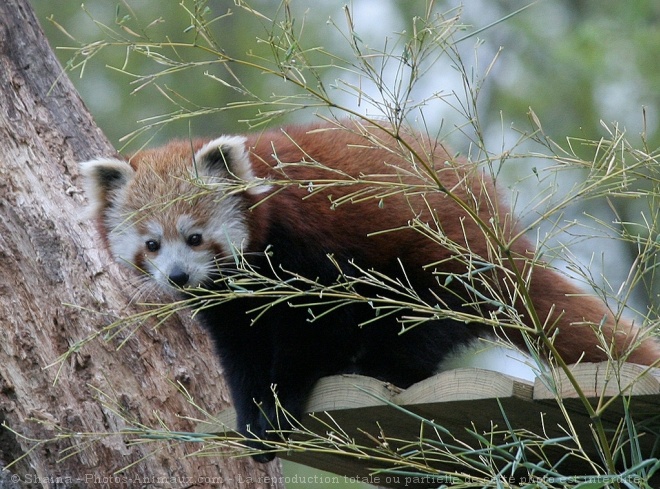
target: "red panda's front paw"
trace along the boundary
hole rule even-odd
[[[256,462],[265,463],[272,461],[277,456],[273,451],[273,447],[268,445],[268,441],[276,439],[276,436],[266,430],[272,430],[271,421],[267,420],[262,413],[248,422],[243,423],[239,425],[245,428],[238,430],[246,439],[241,443],[252,452],[251,456]]]
[[[245,445],[256,452],[251,455],[251,458],[258,463],[267,463],[273,460],[277,456],[272,451],[268,451],[269,449],[265,444],[258,440],[254,439],[252,440],[248,440]]]

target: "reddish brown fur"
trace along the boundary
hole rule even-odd
[[[385,199],[383,208],[378,207],[376,199],[356,204],[344,204],[332,211],[327,195],[333,195],[335,199],[357,190],[357,186],[335,187],[310,198],[308,190],[292,185],[263,204],[254,207],[251,232],[258,240],[252,244],[257,248],[268,243],[258,243],[259,229],[276,213],[278,219],[289,218],[323,248],[331,250],[341,248],[349,238],[361,249],[369,250],[370,264],[375,268],[396,258],[403,259],[408,273],[421,273],[421,269],[431,263],[443,262],[443,272],[465,273],[465,267],[457,260],[450,260],[452,253],[430,239],[421,239],[415,230],[407,230],[368,236],[380,231],[405,227],[415,214],[423,221],[433,223],[427,200],[440,221],[444,233],[457,243],[469,246],[473,253],[486,258],[491,255],[484,231],[453,201],[441,191],[425,194],[425,200],[420,195],[394,196]],[[555,337],[554,344],[564,361],[571,364],[578,361],[595,362],[606,360],[609,356],[600,346],[594,327],[607,317],[601,329],[615,358],[621,358],[638,337],[640,331],[628,322],[616,322],[611,312],[598,298],[587,295],[568,279],[542,266],[535,266],[528,289],[537,315]],[[309,127],[293,127],[286,130],[251,136],[248,144],[253,156],[254,170],[258,177],[278,177],[278,172],[272,169],[278,162],[271,156],[274,150],[280,162],[293,163],[312,158],[317,162],[338,161],[337,152],[345,151],[340,168],[350,175],[395,173],[383,167],[384,161],[396,167],[406,168],[407,163],[402,163],[398,147],[391,153],[375,148],[359,134],[341,129],[310,131]],[[433,149],[435,165],[443,185],[464,202],[479,201],[478,216],[487,224],[494,214],[502,222],[510,222],[509,210],[501,203],[487,200],[486,195],[497,196],[492,182],[466,165],[444,165],[444,161],[452,161],[452,157],[439,147]],[[649,365],[657,363],[660,356],[660,348],[654,340],[646,339],[625,359],[630,362]],[[303,182],[338,177],[329,172],[320,176],[318,171],[294,164],[285,170],[287,177]],[[525,238],[519,238],[510,246],[518,267],[523,267],[523,257],[530,258],[533,245]],[[507,328],[506,333],[523,351],[527,348],[522,335],[515,328]],[[529,311],[519,297],[515,306],[529,326],[533,326]],[[409,143],[423,154],[430,151],[409,139]],[[406,256],[399,256],[406,243],[413,247]],[[428,287],[438,287],[428,271]],[[410,177],[400,177],[412,183],[421,183]]]
[[[428,192],[423,196],[397,194],[384,199],[382,208],[377,197],[357,203],[347,203],[333,209],[327,196],[337,199],[358,190],[365,185],[334,186],[316,194],[310,194],[304,185],[291,184],[261,203],[262,196],[248,196],[254,201],[248,221],[251,236],[250,249],[263,250],[267,245],[264,232],[273,223],[288,221],[321,249],[343,249],[349,240],[351,247],[363,250],[369,257],[369,265],[376,269],[400,257],[408,273],[428,277],[417,281],[432,289],[438,287],[431,270],[423,271],[429,264],[443,262],[435,268],[449,273],[464,274],[467,268],[460,261],[452,259],[452,252],[431,239],[421,238],[417,231],[406,229],[380,234],[371,234],[393,229],[405,228],[414,216],[434,227],[433,213],[449,238],[487,260],[496,246],[470,217],[443,191]],[[248,144],[256,177],[280,179],[287,178],[302,183],[339,178],[334,172],[298,164],[301,160],[333,163],[350,176],[375,175],[372,179],[385,182],[402,181],[419,184],[421,180],[406,175],[408,163],[402,161],[398,144],[383,143],[393,151],[378,149],[356,131],[306,125],[249,136]],[[609,357],[601,347],[593,325],[607,318],[601,328],[615,358],[624,357],[630,345],[636,341],[639,331],[628,322],[616,322],[612,314],[599,299],[586,295],[568,279],[542,266],[535,266],[528,287],[534,305],[529,307],[518,295],[515,306],[528,325],[533,327],[530,311],[534,309],[541,321],[555,337],[554,345],[567,364],[579,361],[598,362]],[[443,186],[464,202],[479,202],[475,206],[480,219],[487,224],[494,215],[501,222],[510,222],[509,210],[495,198],[496,192],[491,182],[470,166],[455,163],[443,149],[424,147],[408,138],[409,144],[422,154],[433,154],[434,164]],[[185,172],[190,168],[191,154],[203,145],[203,141],[171,143],[164,147],[140,153],[131,160],[133,166],[150,165],[156,175]],[[648,365],[656,363],[660,357],[660,349],[655,341],[647,339],[626,357],[627,361]],[[532,256],[533,247],[527,239],[520,238],[510,245],[510,252],[522,274],[526,274],[524,259]],[[153,188],[131,193],[131,208],[141,208],[154,196]],[[187,192],[191,184],[182,181],[180,188],[172,188],[172,180],[163,181],[161,196]],[[513,327],[505,332],[523,351],[527,348],[521,334]],[[377,130],[370,130],[372,136],[387,141],[386,136]],[[181,212],[180,207],[188,204],[176,203],[168,212]],[[275,168],[279,162],[293,164],[282,169]],[[504,230],[503,242],[512,232]],[[401,249],[409,249],[406,255],[401,257]],[[504,285],[501,272],[498,279]]]

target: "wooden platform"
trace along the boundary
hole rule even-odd
[[[470,452],[476,463],[498,463],[503,466],[521,452],[521,444],[526,444],[525,456],[516,463],[547,461],[546,467],[557,466],[557,471],[564,475],[588,475],[598,473],[581,454],[579,448],[592,460],[599,461],[599,451],[592,429],[593,424],[575,390],[563,373],[557,375],[556,385],[563,402],[558,404],[547,379],[538,378],[532,383],[496,372],[478,369],[458,369],[439,374],[403,390],[371,378],[349,375],[328,377],[320,380],[309,399],[303,426],[321,437],[301,435],[299,445],[307,444],[307,451],[292,450],[278,454],[283,458],[352,478],[367,479],[382,486],[399,487],[436,487],[449,479],[415,480],[410,476],[383,473],[370,476],[374,470],[393,466],[378,459],[380,454],[390,449],[392,456],[427,463],[436,469],[449,473],[463,470],[454,458],[459,451]],[[627,364],[616,373],[606,363],[574,365],[572,372],[594,406],[622,392],[624,396],[615,400],[602,415],[609,438],[629,433],[622,419],[624,399],[630,401],[630,411],[639,435],[643,458],[660,457],[660,377],[660,368],[645,373],[645,367]],[[235,412],[231,408],[219,414],[216,422],[199,424],[197,433],[230,433],[235,424]],[[333,454],[316,450],[319,446],[332,447],[332,438],[355,440],[354,448],[338,442]],[[509,442],[510,449],[500,457],[494,447]],[[372,448],[380,446],[380,450],[361,450],[357,445]],[[468,476],[477,478],[484,475],[477,470]],[[421,417],[434,423],[422,422]]]

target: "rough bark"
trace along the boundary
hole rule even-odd
[[[87,487],[96,482],[108,488],[142,481],[146,487],[239,487],[278,487],[279,464],[255,465],[248,459],[185,457],[202,447],[196,444],[158,442],[132,445],[117,433],[133,421],[154,428],[164,425],[175,431],[193,431],[193,425],[186,417],[199,418],[200,414],[174,386],[179,381],[202,408],[214,413],[227,405],[227,394],[205,333],[186,319],[171,321],[155,330],[148,325],[140,327],[118,351],[120,339],[91,341],[61,365],[49,366],[76,343],[115,319],[131,313],[126,278],[99,246],[98,237],[86,217],[76,162],[115,152],[93,121],[51,51],[27,0],[2,0],[0,10],[0,419],[11,429],[0,427],[0,463],[3,467],[24,455],[3,477],[8,488],[13,480],[35,487]],[[98,433],[97,437],[65,435],[74,433]]]

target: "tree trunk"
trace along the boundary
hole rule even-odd
[[[188,320],[172,320],[156,329],[144,324],[118,349],[121,339],[89,341],[63,363],[50,366],[76,343],[113,321],[134,312],[129,304],[127,278],[110,261],[84,211],[85,198],[81,193],[77,162],[114,153],[78,97],[52,53],[27,0],[1,0],[0,5],[0,416],[0,463],[3,467],[20,458],[0,480],[0,486],[89,487],[145,486],[150,487],[279,487],[279,464],[255,465],[248,459],[186,457],[201,448],[200,444],[164,441],[132,445],[119,431],[136,426],[193,432],[193,423],[187,420],[203,416],[177,389],[176,382],[184,386],[198,405],[213,414],[227,405],[227,393],[206,335]]]

